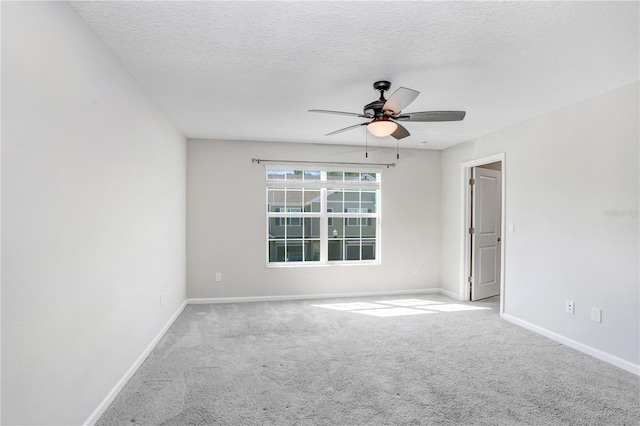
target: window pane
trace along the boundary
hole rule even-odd
[[[292,170],[286,172],[286,179],[289,180],[302,180],[303,178],[303,171],[301,170]]]
[[[344,172],[327,172],[327,180],[332,181],[343,181]]]
[[[332,223],[328,225],[328,239],[337,238],[342,238],[344,235],[344,220],[341,216],[340,218],[335,218]]]
[[[303,229],[302,222],[301,218],[287,218],[286,223],[287,223],[286,228],[286,238],[303,238]]]
[[[360,176],[361,181],[364,181],[373,182],[377,180],[377,175],[374,173],[361,173],[361,178]]]
[[[320,198],[321,193],[320,190],[314,190],[304,189],[305,210],[303,211],[310,212],[320,212],[321,201]]]
[[[279,208],[284,206],[285,196],[285,191],[277,189],[268,189],[268,212],[276,212],[280,211]]]
[[[285,179],[285,175],[286,171],[282,170],[278,170],[271,169],[267,170],[267,179]]]
[[[269,239],[281,239],[285,237],[285,218],[269,218]]]
[[[320,238],[320,218],[304,218],[304,234],[305,238]]]
[[[345,236],[348,238],[359,238],[361,229],[360,223],[365,221],[358,218],[345,218],[344,222],[346,223],[345,232]]]
[[[375,240],[371,239],[373,240],[362,240],[362,260],[371,260],[375,259],[375,247],[376,245]]]
[[[327,190],[327,208],[334,212],[343,212],[343,193],[341,190],[337,190]]]
[[[286,208],[294,208],[301,209],[297,211],[302,211],[303,189],[286,189]]]
[[[304,180],[320,180],[321,175],[320,171],[312,171],[306,170],[308,171],[304,171]]]
[[[339,239],[335,240],[331,239],[328,242],[328,260],[330,261],[343,260],[343,240]]]
[[[360,196],[359,191],[344,191],[344,207],[345,211],[349,211],[349,209],[360,209]]]
[[[366,209],[367,212],[374,213],[377,211],[376,202],[376,191],[362,190],[361,195],[361,208]]]
[[[355,182],[360,181],[360,173],[358,172],[345,172],[345,181]]]
[[[346,259],[344,260],[360,260],[360,243],[359,241],[351,242],[347,241],[346,248]]]
[[[303,260],[303,242],[298,240],[287,240],[286,249],[286,262],[295,262]]]
[[[374,218],[369,218],[365,219],[362,219],[361,228],[360,226],[361,232],[361,236],[364,238],[376,238],[376,219]]]
[[[269,241],[269,262],[285,262],[285,245],[284,241]]]
[[[320,240],[305,240],[305,261],[320,261]]]

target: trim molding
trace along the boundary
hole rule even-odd
[[[638,365],[592,347],[568,338],[508,314],[504,313],[502,316],[505,320],[553,340],[562,344],[589,355],[639,376],[640,376],[640,365]]]
[[[463,301],[463,299],[460,295],[445,289],[440,288],[439,291],[439,293],[454,299],[458,301]]]
[[[407,294],[433,294],[442,293],[442,290],[438,288],[432,288],[430,289],[425,289],[394,291],[363,292],[353,293],[333,293],[325,294],[293,295],[263,296],[239,297],[207,298],[194,298],[185,300],[187,304],[207,304],[230,303],[273,301],[302,300],[341,298],[375,296],[400,295]]]
[[[82,425],[94,425],[135,373],[171,326],[182,312],[188,304],[186,299],[171,317],[155,337],[138,357],[133,364],[124,375],[111,390],[98,406],[85,421]]]
[[[504,295],[507,290],[505,269],[506,265],[505,259],[507,239],[505,235],[506,223],[506,178],[507,180],[506,155],[504,151],[490,156],[470,160],[461,163],[461,205],[460,218],[461,222],[460,233],[460,293],[462,297],[461,301],[470,301],[470,288],[467,279],[472,273],[469,262],[471,250],[471,240],[468,231],[468,227],[471,220],[470,214],[472,201],[468,183],[469,178],[471,178],[471,168],[497,162],[501,162],[501,240],[502,242],[500,252],[501,259],[500,272],[501,277],[500,284],[500,307],[499,311],[501,318],[504,313]]]

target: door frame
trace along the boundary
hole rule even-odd
[[[471,240],[468,228],[471,221],[471,194],[469,180],[471,177],[471,168],[497,162],[501,162],[501,229],[500,233],[501,241],[500,256],[501,260],[500,271],[500,305],[499,314],[501,318],[504,313],[504,298],[506,285],[505,272],[505,248],[506,244],[505,235],[506,213],[506,163],[505,152],[490,156],[476,159],[461,163],[461,206],[462,206],[460,218],[460,285],[459,290],[462,301],[470,301],[470,287],[468,279],[471,273],[470,269],[471,247]]]

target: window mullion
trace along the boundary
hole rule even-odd
[[[320,262],[324,264],[328,262],[328,226],[327,203],[327,190],[324,186],[321,190],[321,197],[320,195],[321,204],[320,208],[321,212],[320,225]],[[326,172],[322,172],[324,179],[326,179]]]

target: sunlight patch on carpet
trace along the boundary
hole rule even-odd
[[[486,307],[473,306],[457,304],[445,304],[443,305],[434,305],[415,307],[418,308],[426,309],[444,312],[454,312],[458,311],[479,310],[491,309]]]
[[[414,309],[405,307],[390,307],[392,308],[375,309],[365,310],[351,311],[357,313],[376,316],[381,317],[404,316],[409,315],[414,315],[435,313],[437,312],[431,311]]]
[[[484,310],[492,308],[459,304],[448,304],[443,302],[421,299],[400,299],[394,300],[371,302],[359,302],[311,305],[311,306],[341,311],[345,311],[362,314],[380,317],[391,317],[423,314],[430,313],[455,312],[461,311]]]
[[[402,306],[406,307],[415,306],[419,306],[435,304],[443,304],[444,302],[431,301],[427,300],[417,299],[398,299],[400,300],[381,301],[375,302],[377,303],[396,306]]]

